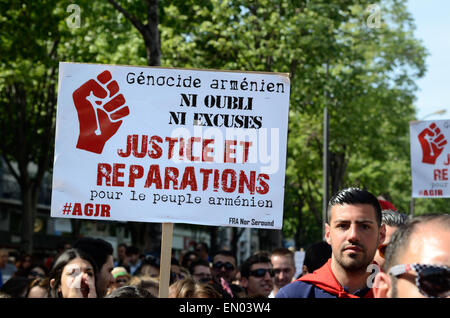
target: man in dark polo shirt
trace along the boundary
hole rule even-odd
[[[385,240],[385,226],[381,224],[381,207],[376,197],[368,191],[356,188],[348,188],[340,191],[331,198],[328,205],[327,223],[325,227],[325,238],[332,249],[332,255],[325,265],[310,274],[305,275],[296,281],[284,287],[277,294],[275,298],[373,298],[370,276],[371,272],[371,265],[378,246]]]

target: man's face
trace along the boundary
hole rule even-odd
[[[379,244],[384,241],[385,229],[383,224],[379,229],[376,220],[374,207],[368,204],[345,204],[332,206],[330,224],[325,224],[326,232],[325,236],[328,243],[332,248],[332,256],[335,262],[346,271],[353,272],[365,272],[368,266],[372,261]]]
[[[118,257],[121,261],[122,260],[126,257],[126,247],[122,246],[118,247]]]
[[[207,281],[211,280],[211,272],[209,267],[207,266],[202,265],[198,265],[194,267],[192,276],[197,282],[202,281]]]
[[[211,269],[211,273],[214,280],[215,280],[220,283],[220,278],[223,277],[230,285],[235,278],[237,270],[236,265],[236,263],[234,257],[227,256],[219,254],[214,257],[213,261],[213,265]],[[222,263],[222,266],[218,269],[217,266],[213,266],[219,264]],[[232,269],[230,265],[230,263],[232,265]]]
[[[111,272],[114,267],[113,259],[113,255],[109,255],[106,262],[105,263],[100,270],[100,271],[97,276],[96,285],[97,293],[98,297],[104,297],[106,294],[107,290],[115,281],[115,280]]]
[[[426,224],[417,230],[417,232],[411,236],[409,247],[398,259],[398,264],[410,264],[414,263],[444,266],[450,266],[450,233],[438,225]],[[426,297],[421,294],[415,282],[416,274],[413,270],[396,278],[396,286],[392,288],[386,297],[411,298],[411,297],[418,298]]]
[[[129,261],[130,263],[136,265],[139,259],[139,257],[141,255],[137,254],[132,254],[130,255],[129,256]]]
[[[397,227],[393,226],[385,225],[386,229],[386,233],[384,242],[381,243],[380,246],[385,245],[386,247],[389,243],[393,234],[397,229]],[[379,250],[377,249],[374,259],[377,264],[382,268],[385,262],[385,261],[384,257],[381,256]]]
[[[247,294],[249,297],[259,295],[266,297],[268,297],[273,289],[274,282],[268,271],[265,272],[264,276],[260,277],[256,276],[251,272],[260,269],[272,269],[272,263],[254,263],[250,268],[250,274],[248,278],[244,277],[241,278],[241,282],[243,287],[247,289]]]
[[[180,266],[178,265],[171,264],[171,268],[170,273],[171,271],[171,276],[172,282],[174,282],[178,280],[183,279],[184,275],[185,274],[181,273]]]
[[[274,283],[277,288],[281,288],[291,282],[293,277],[295,273],[295,266],[292,257],[279,255],[271,256],[271,261],[273,265],[274,273],[275,271]]]

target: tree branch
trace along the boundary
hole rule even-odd
[[[108,0],[109,3],[113,5],[115,9],[122,13],[141,33],[145,32],[145,27],[136,17],[132,15],[114,0]]]
[[[3,159],[7,165],[11,173],[17,181],[19,184],[20,180],[20,177],[16,171],[15,171],[10,162],[6,157],[5,155],[2,155]]]

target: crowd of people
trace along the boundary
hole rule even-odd
[[[450,297],[450,214],[444,214],[421,216],[410,219],[404,214],[392,208],[385,208],[375,196],[368,191],[356,188],[348,188],[340,191],[330,199],[324,240],[311,245],[306,249],[301,274],[296,277],[296,267],[293,250],[278,247],[272,251],[258,251],[239,264],[231,250],[219,250],[210,255],[207,244],[201,242],[196,245],[194,250],[183,251],[179,258],[172,257],[170,272],[169,298],[335,298]],[[142,253],[137,247],[120,244],[117,248],[117,259],[113,258],[113,245],[100,238],[84,237],[65,247],[54,258],[35,262],[31,254],[20,257],[15,265],[8,263],[8,250],[0,248],[0,297],[57,298],[157,298],[159,293],[160,259],[158,253]]]

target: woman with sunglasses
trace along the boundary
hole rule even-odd
[[[376,298],[395,298],[450,297],[450,215],[445,213],[440,215],[430,215],[417,217],[409,221],[394,233],[385,255],[384,272],[379,272],[376,277],[373,290]]]

